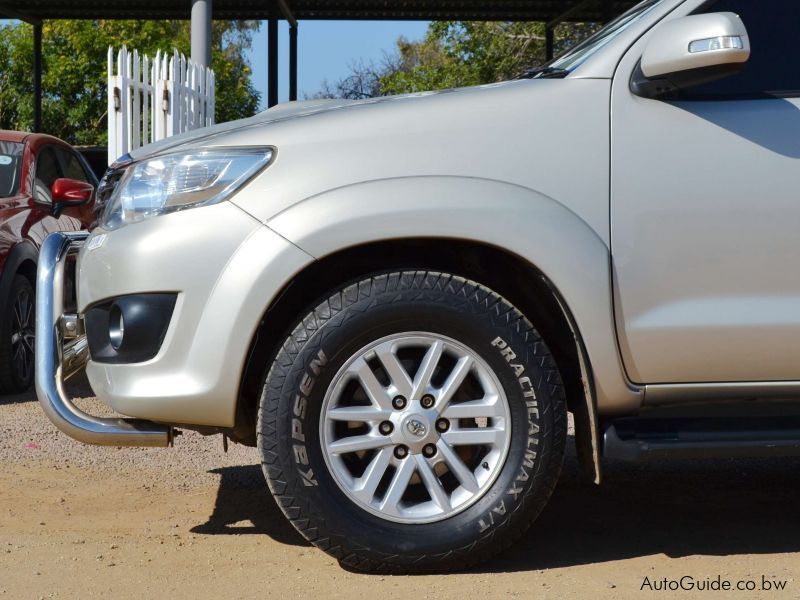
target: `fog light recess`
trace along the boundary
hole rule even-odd
[[[110,344],[115,351],[119,351],[123,343],[124,331],[124,317],[121,309],[115,302],[112,306],[109,312],[109,340]]]
[[[113,297],[89,307],[85,312],[84,319],[87,338],[92,361],[99,363],[134,363],[148,361],[156,356],[164,340],[176,303],[177,293],[146,293]]]

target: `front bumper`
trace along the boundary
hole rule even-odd
[[[248,359],[251,343],[269,304],[299,270],[313,259],[230,202],[163,215],[112,231],[95,230],[77,259],[78,312],[85,314],[103,303],[123,296],[160,293],[177,295],[170,321],[156,355],[147,361],[122,364],[90,359],[86,367],[87,378],[98,399],[124,415],[177,425],[225,428],[234,427],[241,375]]]
[[[71,233],[55,233],[48,236],[42,246],[39,257],[37,280],[36,313],[36,369],[35,382],[38,399],[46,415],[61,431],[81,442],[99,445],[161,447],[171,445],[173,433],[172,427],[138,419],[100,418],[87,414],[75,406],[64,392],[63,381],[83,367],[88,358],[88,346],[85,336],[80,335],[79,319],[74,315],[64,315],[65,280],[65,268],[68,258],[75,255],[89,234],[83,232]]]
[[[234,205],[226,201],[216,205],[167,214],[113,231],[94,230],[78,254],[76,271],[77,313],[83,315],[119,297],[154,294],[174,294],[175,302],[168,325],[155,356],[141,362],[109,362],[107,355],[89,359],[84,368],[95,396],[118,413],[150,422],[191,427],[234,428],[240,384],[254,338],[272,301],[313,258]],[[42,326],[41,342],[51,339],[41,353],[52,356],[60,350],[63,339],[55,337],[61,312],[51,310],[53,318]],[[39,376],[44,391],[49,379],[58,387],[62,377],[55,366],[45,366]],[[59,285],[51,276],[40,281],[44,297]],[[73,239],[69,252],[75,252],[81,243]],[[64,251],[57,242],[59,258]]]

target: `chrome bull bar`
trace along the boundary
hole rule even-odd
[[[73,315],[64,315],[65,265],[68,257],[77,253],[88,236],[88,232],[65,232],[50,234],[41,246],[38,265],[36,293],[35,381],[37,397],[45,413],[58,429],[77,440],[91,445],[163,447],[172,445],[173,429],[169,426],[139,419],[95,417],[82,411],[66,396],[63,382],[84,367],[89,357],[88,343],[76,325],[80,321]],[[65,322],[69,323],[69,336],[77,336],[67,343],[62,327]]]

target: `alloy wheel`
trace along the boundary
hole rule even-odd
[[[391,521],[407,523],[430,523],[448,518],[464,510],[479,500],[491,486],[502,469],[511,439],[509,408],[506,396],[495,374],[476,352],[453,339],[434,333],[414,332],[388,336],[370,344],[355,353],[335,375],[323,402],[320,432],[326,463],[340,489],[355,503],[375,515]]]

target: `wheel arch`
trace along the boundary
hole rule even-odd
[[[612,262],[606,232],[596,230],[582,215],[596,214],[598,202],[607,211],[607,190],[598,192],[597,199],[556,199],[542,192],[508,182],[477,177],[426,175],[364,181],[329,190],[296,203],[265,221],[269,228],[321,264],[298,269],[287,287],[270,301],[271,308],[291,297],[289,314],[269,313],[262,322],[282,335],[308,305],[332,288],[360,275],[382,271],[390,264],[405,268],[448,269],[494,288],[513,302],[524,305],[523,293],[553,299],[566,316],[558,321],[572,326],[574,351],[582,358],[588,390],[581,395],[595,401],[583,404],[603,417],[637,412],[641,405],[641,390],[631,384],[625,374],[618,345],[612,299]],[[577,424],[580,430],[593,430],[592,463],[598,464],[596,417]],[[506,259],[520,265],[521,273],[492,278],[492,274],[503,272],[495,266]],[[407,251],[409,243],[423,244],[415,266],[405,253],[399,263],[394,255]],[[249,331],[265,336],[260,315],[248,315]],[[352,252],[364,252],[362,273],[355,272]],[[331,282],[336,281],[322,293],[310,280]],[[460,252],[469,248],[479,248],[479,252]],[[302,273],[318,273],[308,280]],[[292,296],[291,285],[301,293]],[[595,480],[599,477],[599,467],[595,466]],[[526,310],[535,319],[530,305]],[[378,256],[377,248],[386,249]]]
[[[0,274],[0,298],[6,298],[8,294],[15,275],[20,274],[26,277],[35,288],[36,282],[36,272],[38,257],[38,252],[35,246],[31,242],[23,241],[16,244],[11,250],[3,266],[3,270]]]
[[[599,205],[608,216],[608,190],[601,187],[596,198],[554,198],[541,191],[503,181],[464,176],[437,176],[401,177],[366,181],[330,190],[297,203],[266,221],[269,227],[311,256],[320,259],[346,248],[389,240],[434,238],[464,240],[504,249],[536,267],[558,290],[573,316],[592,366],[598,411],[604,415],[632,414],[641,408],[641,391],[628,380],[624,370],[618,343],[612,299],[612,264],[607,230],[602,224],[590,225],[590,215],[596,215]]]
[[[349,247],[321,257],[299,272],[274,299],[265,312],[251,343],[240,386],[233,437],[246,443],[253,434],[265,365],[270,364],[285,337],[301,314],[310,310],[327,296],[332,289],[380,271],[419,269],[447,272],[477,281],[505,297],[533,322],[548,344],[562,372],[569,410],[575,415],[576,443],[583,476],[597,483],[601,480],[596,398],[590,362],[577,324],[561,293],[539,268],[507,249],[474,240],[426,237],[376,241]]]

